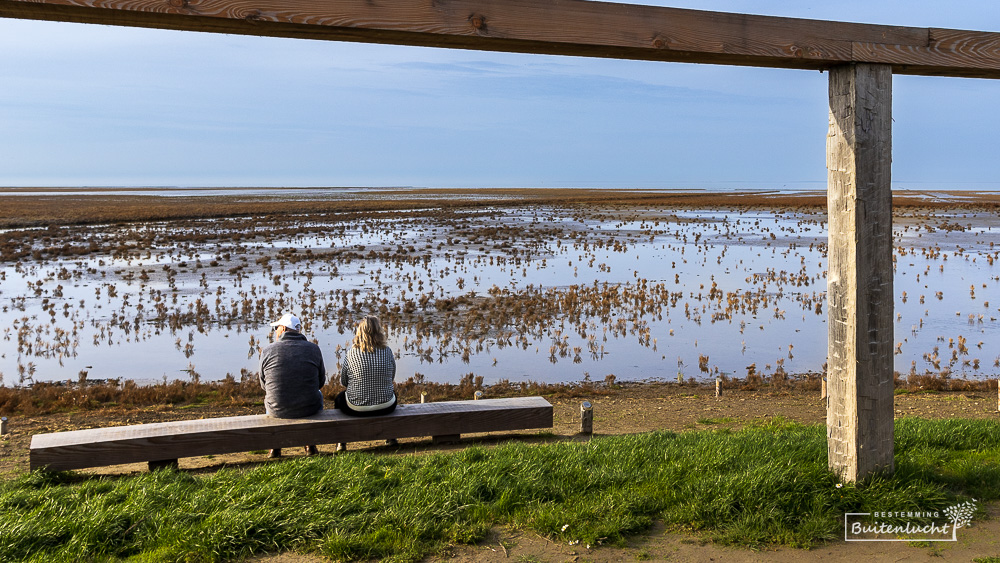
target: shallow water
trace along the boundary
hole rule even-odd
[[[747,375],[749,365],[762,374],[820,372],[826,359],[826,214],[767,210],[607,210],[495,208],[470,212],[385,213],[347,222],[331,218],[269,223],[245,218],[51,230],[30,244],[40,255],[4,262],[0,271],[1,373],[6,386],[56,380],[124,378],[145,382],[179,378],[213,380],[255,373],[257,347],[267,342],[268,322],[290,310],[305,319],[307,335],[321,344],[331,375],[350,340],[350,326],[365,314],[379,314],[391,330],[390,344],[398,354],[398,380],[420,374],[433,381],[452,382],[471,372],[490,383],[504,379],[555,382],[589,379],[662,380]],[[933,217],[898,215],[895,221],[896,370],[946,372],[954,377],[987,378],[1000,374],[1000,340],[998,336],[1000,221],[988,213],[936,213]],[[97,249],[77,257],[46,250],[90,245]]]

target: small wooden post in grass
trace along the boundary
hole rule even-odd
[[[715,393],[716,397],[721,397],[722,395],[721,378],[717,377],[715,381]]]
[[[593,405],[588,401],[581,402],[580,413],[580,433],[583,434],[589,435],[593,433]]]
[[[0,417],[0,435],[4,435],[8,433],[8,421],[7,417]]]
[[[828,467],[846,481],[854,482],[875,473],[892,473],[894,469],[893,286],[892,242],[891,147],[892,66],[885,64],[856,63],[832,67],[829,73],[829,131],[827,139],[829,234],[828,283],[828,316],[829,396],[827,412]]]

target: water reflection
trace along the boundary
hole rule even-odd
[[[420,373],[429,380],[452,382],[471,372],[490,383],[500,380],[575,381],[614,374],[619,381],[746,375],[748,371],[801,373],[822,371],[826,355],[826,214],[797,210],[644,210],[553,208],[514,209],[491,208],[468,212],[421,211],[293,220],[241,218],[7,232],[0,278],[0,319],[4,328],[0,369],[6,386],[38,381],[117,378],[151,381],[176,378],[214,380],[256,372],[256,349],[267,341],[267,322],[290,310],[304,318],[308,335],[320,344],[332,369],[346,350],[354,321],[367,313],[381,315],[389,328],[401,379]],[[984,379],[1000,371],[1000,341],[997,337],[997,218],[987,213],[912,213],[898,214],[895,223],[896,369]]]

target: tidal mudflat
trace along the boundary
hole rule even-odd
[[[485,383],[678,380],[817,377],[826,361],[826,213],[822,194],[699,194],[624,192],[617,195],[584,190],[459,192],[426,190],[221,191],[195,196],[172,193],[57,193],[37,191],[0,195],[8,203],[0,238],[0,383],[10,386],[42,381],[117,379],[151,382],[175,379],[237,379],[254,375],[258,348],[268,342],[268,322],[288,310],[304,318],[306,334],[320,344],[332,374],[348,346],[354,322],[368,313],[380,316],[391,331],[391,345],[398,355],[398,378],[454,383],[463,377],[481,378]],[[1000,218],[995,200],[984,196],[910,194],[899,198],[894,220],[895,366],[899,373],[988,380],[1000,374]]]

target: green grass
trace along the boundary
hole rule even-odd
[[[882,510],[939,510],[972,496],[981,501],[1000,499],[1000,421],[902,419],[896,423],[896,475],[873,478],[860,485],[843,484],[827,470],[825,428],[781,421],[736,431],[666,432],[592,439],[589,443],[524,444],[515,442],[493,448],[471,447],[458,452],[413,456],[385,456],[366,453],[298,459],[203,475],[167,470],[137,476],[94,478],[71,473],[31,473],[0,484],[0,561],[134,560],[139,561],[217,561],[244,558],[256,553],[292,550],[317,552],[336,560],[417,560],[450,544],[482,541],[494,525],[533,530],[556,541],[619,543],[659,519],[672,529],[695,530],[718,542],[748,546],[778,543],[805,548],[842,535],[843,513]]]
[[[697,423],[703,425],[707,425],[728,424],[736,422],[735,418],[729,417],[705,418],[698,418]]]

